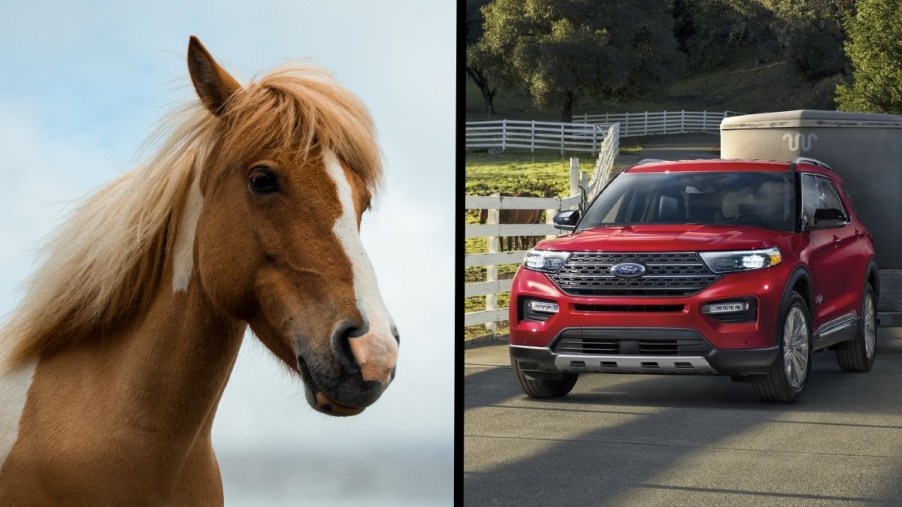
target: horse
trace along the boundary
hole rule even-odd
[[[536,224],[541,223],[542,217],[542,210],[534,209],[501,209],[499,212],[499,224]],[[505,250],[512,251],[516,249],[524,250],[530,248],[535,242],[535,237],[527,236],[505,236],[501,238],[500,245],[502,251]],[[506,193],[501,193],[500,196],[525,197],[539,197],[534,194],[526,191],[522,191],[513,195]],[[488,210],[481,208],[479,216],[479,224],[485,224],[488,216]]]
[[[0,505],[222,505],[222,482],[211,440],[212,423],[247,327],[303,383],[306,400],[316,411],[335,416],[357,415],[376,401],[394,379],[400,336],[383,300],[359,234],[361,219],[382,180],[382,168],[372,120],[364,105],[324,70],[314,65],[285,65],[244,86],[223,69],[195,36],[190,37],[186,63],[198,98],[168,118],[156,153],[88,198],[56,232],[20,303],[0,332]]]

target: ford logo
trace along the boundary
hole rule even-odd
[[[624,262],[612,266],[610,270],[615,276],[623,278],[632,278],[642,276],[646,271],[646,267],[642,264],[630,262]]]

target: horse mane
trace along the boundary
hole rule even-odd
[[[319,155],[324,148],[332,151],[374,191],[381,178],[381,154],[376,143],[373,123],[363,104],[322,69],[310,64],[282,66],[232,94],[221,117],[214,116],[197,100],[167,116],[145,145],[145,152],[159,145],[156,153],[85,200],[57,230],[40,252],[43,261],[26,287],[25,295],[0,332],[12,364],[21,364],[31,358],[104,333],[146,307],[162,282],[165,260],[171,257],[178,227],[192,181],[199,176],[213,154],[218,157],[254,153],[264,147],[302,157]]]

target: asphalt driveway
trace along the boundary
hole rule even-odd
[[[881,328],[876,365],[868,374],[841,372],[831,351],[816,353],[810,385],[798,403],[787,405],[758,401],[749,385],[730,382],[728,377],[613,375],[582,375],[572,393],[562,400],[544,401],[525,398],[512,376],[504,341],[465,350],[464,501],[466,505],[569,505],[628,506],[719,505],[792,506],[902,505],[902,350],[902,329]]]

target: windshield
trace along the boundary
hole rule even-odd
[[[792,232],[795,225],[795,196],[792,173],[758,172],[675,172],[671,173],[625,173],[614,179],[589,208],[579,225],[579,230],[606,225],[673,224],[745,225]]]

